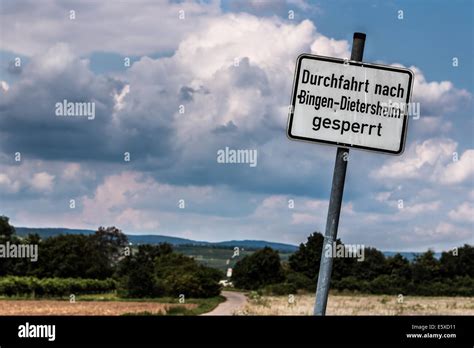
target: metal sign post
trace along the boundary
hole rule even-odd
[[[349,152],[349,148],[365,150],[383,154],[400,155],[404,149],[408,124],[408,107],[410,100],[414,76],[413,72],[404,68],[362,62],[366,35],[362,33],[354,33],[351,60],[346,60],[303,53],[297,58],[287,132],[289,139],[337,146],[337,150],[322,253],[321,258],[314,311],[314,315],[325,315],[334,255],[324,252],[332,249],[336,240]]]
[[[326,257],[325,248],[329,243],[331,250],[333,244],[336,240],[342,201],[347,165],[349,153],[349,149],[338,147],[336,157],[329,205],[323,246],[316,293],[316,300],[314,310],[314,315],[325,315],[333,263],[333,256]],[[351,56],[351,60],[362,62],[366,35],[362,33],[355,32],[353,38],[353,42]]]

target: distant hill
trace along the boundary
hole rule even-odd
[[[400,254],[409,261],[413,261],[417,255],[422,254],[422,252],[401,252],[387,251],[383,251],[383,253],[385,256],[386,257],[391,257],[398,253]],[[436,252],[435,254],[434,252],[434,257],[438,259],[441,257],[441,253],[440,252]]]
[[[38,234],[41,238],[46,238],[54,236],[61,234],[83,234],[88,235],[96,232],[92,230],[83,229],[79,229],[57,228],[33,228],[19,227],[15,227],[16,234],[20,236],[25,236],[29,234]]]
[[[194,246],[204,246],[222,248],[232,248],[237,247],[252,250],[260,249],[267,246],[279,251],[284,252],[291,253],[296,251],[299,247],[294,245],[260,240],[234,240],[218,242],[213,242],[199,241],[183,238],[160,235],[139,235],[127,234],[129,241],[134,244],[151,244],[168,243],[172,245],[179,246],[187,245]],[[79,229],[57,228],[37,228],[15,227],[17,235],[25,236],[31,233],[36,233],[43,238],[54,236],[61,234],[83,234],[87,235],[95,233],[95,230]],[[421,252],[399,252],[403,256],[411,262]],[[386,257],[394,256],[397,252],[393,251],[382,251]],[[435,257],[439,259],[442,253],[435,253]]]
[[[227,247],[231,248],[236,247],[247,249],[260,249],[266,246],[270,247],[276,250],[287,252],[294,252],[299,248],[294,245],[257,240],[246,240],[240,241],[236,240],[219,242],[213,242],[199,241],[177,237],[158,235],[139,235],[127,234],[129,241],[134,244],[151,244],[168,243],[172,245],[192,245],[199,246],[222,247],[222,248]],[[25,236],[29,234],[36,233],[42,238],[46,238],[62,234],[83,234],[87,235],[95,233],[95,230],[59,228],[37,228],[15,227],[17,235]]]
[[[158,235],[133,235],[127,234],[128,240],[134,244],[153,244],[168,243],[174,245],[209,245],[213,243],[201,241],[197,241],[183,238],[168,236]]]
[[[290,252],[295,252],[299,248],[296,246],[282,243],[270,242],[259,240],[232,240],[230,241],[225,241],[221,242],[213,243],[212,244],[217,246],[236,247],[251,249],[261,249],[267,246],[272,248],[276,250]]]

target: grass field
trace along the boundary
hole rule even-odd
[[[474,298],[470,297],[435,297],[405,296],[400,304],[398,296],[378,295],[330,295],[326,315],[373,315],[474,315]],[[293,304],[289,304],[289,296],[259,296],[250,294],[248,303],[244,309],[235,314],[240,315],[311,315],[313,310],[315,295],[295,295]]]
[[[197,315],[211,311],[213,309],[225,299],[221,296],[205,299],[188,299],[185,304],[179,304],[176,299],[169,298],[147,299],[125,299],[119,298],[114,294],[106,294],[102,295],[92,295],[76,296],[76,303],[72,303],[67,299],[29,299],[18,297],[14,298],[0,297],[0,316],[13,315],[69,315],[67,316],[80,315],[103,316],[109,315],[113,316],[124,315]]]

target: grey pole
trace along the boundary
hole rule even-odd
[[[319,272],[316,294],[316,300],[314,310],[314,315],[325,315],[333,263],[333,258],[325,256],[325,251],[327,247],[332,251],[333,244],[336,240],[342,201],[347,166],[349,149],[338,147],[335,162],[327,219]],[[353,38],[353,42],[351,56],[351,60],[356,61],[362,61],[364,49],[366,34],[355,32]]]

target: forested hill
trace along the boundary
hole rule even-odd
[[[216,247],[236,247],[250,249],[260,249],[267,246],[279,251],[292,252],[296,251],[298,247],[294,245],[257,240],[236,240],[217,242],[213,242],[199,241],[176,237],[160,235],[141,235],[127,234],[129,241],[134,244],[153,244],[168,243],[172,245],[194,245]],[[45,238],[62,234],[83,234],[87,235],[95,233],[95,230],[79,229],[57,228],[36,228],[16,227],[16,233],[20,236],[37,233],[40,237]]]

